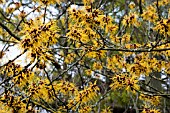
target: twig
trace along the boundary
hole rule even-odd
[[[27,49],[25,50],[20,54],[17,56],[12,60],[10,60],[5,64],[1,66],[0,67],[0,68],[7,65],[12,62],[14,61],[21,56],[27,51]]]
[[[87,53],[84,53],[81,57],[68,68],[62,72],[62,73],[58,75],[58,77],[51,81],[52,82],[48,85],[51,85],[54,81],[58,80],[60,76],[61,76],[67,72],[74,66],[81,60],[82,60],[82,59],[85,55]]]
[[[66,12],[68,8],[72,3],[73,2],[69,2],[69,3],[62,12],[58,15],[56,19],[58,20],[58,18],[59,20],[61,16]]]
[[[57,113],[57,112],[49,108],[44,105],[41,104],[36,101],[32,100],[29,100],[36,105],[37,105],[45,109],[46,110],[51,112],[52,113]]]
[[[46,4],[44,11],[45,9],[44,14],[44,19],[43,17],[44,21],[43,19],[43,24],[45,24],[46,13],[47,9],[47,5]]]
[[[0,39],[0,41],[10,43],[15,43],[16,44],[18,42],[13,41]]]
[[[52,92],[53,90],[54,95],[58,101],[59,100],[65,107],[67,105],[59,98],[58,97],[55,92],[55,90],[53,86],[52,81],[51,81],[49,76],[46,70],[44,69],[45,72],[50,83],[52,87]]]

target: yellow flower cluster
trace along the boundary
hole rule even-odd
[[[73,53],[71,53],[67,55],[65,59],[65,63],[67,63],[68,64],[73,62],[77,55]]]
[[[162,19],[161,21],[157,22],[156,26],[152,29],[155,30],[159,32],[161,34],[162,34],[166,37],[170,36],[170,18],[168,19]]]
[[[126,26],[132,26],[130,25],[135,26],[137,27],[140,26],[140,22],[138,20],[138,16],[135,12],[133,13],[129,13],[129,15],[125,15],[124,20],[123,18],[122,24]]]
[[[90,113],[92,109],[90,106],[86,106],[84,107],[83,107],[79,109],[79,113]]]
[[[124,88],[128,91],[133,91],[135,94],[136,90],[139,90],[139,87],[137,77],[133,75],[134,76],[130,76],[127,74],[119,74],[121,75],[117,75],[111,78],[111,79],[113,82],[110,86],[113,90],[118,89],[123,89]]]
[[[28,104],[27,106],[28,99],[26,100],[24,99],[20,96],[9,95],[9,93],[6,94],[4,94],[2,98],[0,100],[0,107],[1,105],[0,109],[1,113],[11,113],[15,112],[19,113],[28,112],[36,112],[36,110],[34,110],[32,106]],[[2,103],[5,101],[6,101],[6,104]]]
[[[105,33],[109,33],[114,34],[118,28],[118,26],[112,23],[114,22],[112,17],[111,16],[107,16],[102,13],[103,12],[97,9],[92,9],[92,7],[90,6],[84,6],[80,8],[79,9],[71,8],[69,10],[69,22],[70,20],[69,27],[69,31],[67,34],[67,35],[69,38],[69,39],[74,41],[74,42],[76,46],[78,42],[81,46],[83,46],[88,47],[92,49],[93,48],[97,48],[101,47],[104,43],[103,43],[101,35],[99,34],[98,29],[102,29]]]
[[[112,108],[108,107],[104,109],[103,109],[101,113],[112,113],[111,110],[111,109]]]
[[[144,101],[148,103],[156,106],[159,105],[160,101],[160,96],[154,96],[141,94],[139,98]]]
[[[91,76],[92,74],[92,70],[90,69],[86,69],[88,70],[85,70],[86,75]]]
[[[122,36],[121,43],[124,43],[122,44],[130,42],[130,36],[131,38],[130,34],[127,33]]]
[[[106,51],[105,50],[102,50],[98,51],[89,51],[86,55],[86,57],[90,58],[94,58],[98,60],[98,59],[105,58],[106,54]]]
[[[170,2],[169,0],[159,0],[158,3],[159,8],[161,6],[165,6],[169,4]],[[157,4],[157,2],[154,2],[154,4]]]
[[[75,100],[78,102],[80,102],[81,99],[81,103],[85,103],[94,99],[95,99],[95,98],[97,95],[97,91],[99,91],[100,90],[98,86],[96,84],[97,81],[94,82],[96,83],[89,83],[89,86],[84,88],[84,90],[80,91],[76,97]]]
[[[51,21],[45,24],[44,25],[41,18],[37,18],[34,20],[31,19],[29,22],[27,22],[22,25],[23,29],[20,33],[21,34],[23,38],[21,42],[20,43],[21,49],[27,51],[27,57],[28,57],[34,60],[37,58],[45,60],[51,59],[51,56],[48,51],[49,51],[49,47],[56,43],[59,36],[57,33],[58,32],[58,28],[55,21]]]
[[[58,3],[59,5],[62,1],[63,3],[63,0],[33,0],[34,2],[38,2],[43,5],[49,5]]]
[[[120,68],[121,70],[123,67],[123,63],[124,61],[122,57],[117,55],[115,55],[113,56],[108,58],[107,61],[107,68],[113,71],[114,72],[118,72]]]
[[[135,7],[135,3],[131,2],[129,5],[130,10],[131,9],[134,9]]]
[[[22,72],[13,78],[13,81],[16,85],[17,86],[20,88],[23,88],[27,86],[33,82],[34,76],[35,78],[34,72],[29,71],[31,70],[26,69],[24,70],[22,71],[24,72]]]
[[[54,96],[54,92],[52,91],[52,87],[47,85],[49,84],[49,80],[47,79],[42,80],[44,79],[40,80],[38,80],[34,81],[30,86],[29,84],[28,93],[27,95],[29,96],[34,100],[38,102],[39,101],[42,99],[47,102],[51,103],[53,102],[55,98]]]
[[[7,76],[12,77],[10,76],[14,76],[15,75],[13,74],[18,75],[21,70],[22,72],[22,67],[19,65],[12,62],[10,63],[4,67],[2,69],[1,67],[1,72]],[[15,69],[15,70],[14,71],[14,69]]]
[[[160,110],[156,109],[144,108],[142,112],[140,113],[161,113]]]
[[[0,0],[0,4],[3,4],[5,1],[6,0]]]
[[[83,0],[84,5],[89,5],[95,1],[93,0]]]
[[[74,96],[78,93],[78,89],[76,88],[75,84],[72,83],[67,81],[61,80],[63,81],[58,81],[58,82],[53,84],[55,90],[58,92],[62,93],[64,95],[70,96]]]
[[[155,7],[153,5],[149,5],[149,7],[148,5],[141,16],[143,17],[143,20],[147,20],[151,22],[155,22],[158,18],[158,16],[156,12],[157,12],[156,7],[155,9],[156,5]]]
[[[94,62],[93,67],[94,70],[101,70],[102,68],[102,64],[99,62]]]
[[[93,82],[95,83],[89,83],[89,85],[87,86],[82,90],[77,93],[74,97],[74,98],[69,100],[68,105],[69,109],[70,107],[74,110],[76,107],[77,106],[81,106],[85,105],[89,102],[93,100],[97,97],[97,93],[100,89],[99,88],[96,84],[97,81]],[[90,110],[89,108],[88,110]]]
[[[143,74],[147,73],[148,75],[148,70],[146,69],[148,69],[145,64],[143,65],[139,64],[141,63],[135,63],[137,64],[132,64],[128,66],[127,71],[131,73],[132,74],[139,76],[141,75],[139,74]]]

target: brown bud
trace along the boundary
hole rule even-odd
[[[0,51],[0,59],[6,54],[2,51]]]
[[[58,63],[58,62],[55,61],[51,63],[55,66],[56,69],[61,69],[61,67]]]

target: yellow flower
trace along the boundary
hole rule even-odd
[[[148,103],[156,106],[159,105],[160,101],[160,96],[156,96],[148,95],[141,94],[139,97],[140,99]]]
[[[15,10],[15,8],[9,7],[6,9],[6,13],[13,13]]]
[[[0,0],[0,4],[6,3],[5,2],[5,0]]]
[[[155,7],[151,5],[149,5],[149,7],[148,5],[141,16],[143,17],[143,20],[147,20],[153,22],[155,22],[158,18],[157,11]]]
[[[83,34],[80,40],[81,42],[85,44],[89,42],[90,41],[89,37],[85,34]]]
[[[93,67],[94,70],[101,70],[102,68],[102,64],[99,62],[94,62]]]
[[[84,5],[88,5],[94,2],[94,0],[83,0]]]
[[[89,76],[93,75],[92,74],[92,70],[91,69],[87,69],[86,71],[85,69],[85,73]]]
[[[142,3],[146,2],[144,1],[146,0],[141,0]],[[137,0],[138,4],[140,0]]]
[[[111,109],[112,108],[108,107],[104,109],[103,109],[101,113],[112,113],[111,110]]]
[[[137,84],[138,82],[137,78],[139,77],[133,76],[135,75],[130,76],[126,74],[119,74],[121,75],[117,75],[111,78],[112,82],[113,81],[111,85],[110,86],[113,90],[117,89],[121,89],[125,88],[126,90],[131,91],[134,93],[136,93],[136,90],[139,90],[139,85]]]
[[[27,57],[31,59],[32,63],[37,57],[38,59],[45,63],[46,62],[50,59],[46,58],[49,56],[49,47],[53,45],[57,42],[57,38],[60,36],[56,33],[58,31],[58,27],[56,25],[56,21],[49,21],[48,23],[44,24],[43,23],[41,17],[37,17],[36,19],[32,20],[32,19],[29,21],[22,24],[23,29],[20,33],[20,34],[22,37],[23,38],[21,42],[20,41],[20,46],[21,50],[27,50]]]
[[[159,109],[153,109],[146,107],[146,109],[145,107],[141,113],[161,113]]]
[[[158,31],[159,31],[159,33],[164,35],[166,38],[166,36],[170,36],[170,19],[162,19],[161,21],[157,22],[156,26],[152,29]]]
[[[111,78],[111,79],[113,82],[110,86],[113,90],[117,89],[121,89],[125,87],[126,83],[126,81],[127,77],[126,79],[127,75],[123,74],[121,75],[117,75]]]
[[[158,1],[159,8],[161,6],[165,6],[169,4],[167,3],[170,3],[170,1],[168,0],[162,0]],[[157,4],[157,2],[154,2],[154,4]]]
[[[121,40],[123,44],[124,43],[128,43],[130,40],[130,34],[127,33],[123,35]]]
[[[63,3],[63,0],[33,0],[34,2],[38,2],[43,5],[44,5],[57,4],[55,3],[61,4],[62,1]]]
[[[130,10],[131,9],[134,9],[135,7],[135,3],[133,2],[132,1],[129,5]]]
[[[74,83],[73,83],[66,81],[63,80],[56,82],[53,84],[54,88],[56,91],[60,91],[63,95],[72,96],[79,94],[78,93],[78,91]]]
[[[138,81],[137,78],[134,76],[133,76],[129,79],[128,79],[126,84],[127,84],[126,90],[131,91],[134,93],[136,93],[136,90],[140,90],[138,89],[140,88],[138,84],[137,85]]]
[[[68,64],[74,61],[76,57],[76,54],[72,53],[71,53],[67,55],[64,61],[66,62],[64,63],[68,63]]]
[[[92,109],[90,106],[86,106],[84,107],[83,107],[79,109],[79,113],[90,113]]]
[[[111,32],[109,33],[115,34],[116,30],[117,32],[118,26],[110,23],[107,25],[106,26],[106,30],[105,31],[106,33]]]
[[[97,81],[96,81],[93,83],[90,82],[88,86],[84,87],[84,89],[80,91],[76,94],[74,98],[75,102],[79,102],[77,103],[81,104],[79,103],[83,104],[93,100],[97,97],[98,94],[97,93],[99,90],[99,88],[96,84]]]
[[[123,20],[122,23],[122,24],[126,26],[130,26],[133,25],[138,27],[140,24],[138,21],[138,17],[136,13],[129,13],[129,15],[126,15]]]

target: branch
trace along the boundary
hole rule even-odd
[[[159,1],[157,0],[156,3],[157,11],[159,19],[160,21],[161,19],[161,17],[159,7]]]
[[[57,48],[53,48],[53,50],[59,49],[72,50],[83,50],[83,48],[79,48],[69,47],[55,47]]]
[[[115,48],[111,47],[105,48],[100,47],[102,48],[100,48],[92,51],[106,50],[112,51],[116,51],[131,52],[150,52],[154,51],[157,52],[166,51],[170,50],[170,48],[165,48],[155,49],[151,48],[145,49],[146,48],[138,49],[129,49]],[[54,50],[59,49],[74,50],[84,50],[84,48],[80,48],[66,47],[58,47],[53,49]]]
[[[11,22],[9,18],[8,19],[2,11],[0,11],[0,13],[4,18],[4,19],[0,18],[1,19],[2,19],[3,22],[5,18],[7,21],[15,27],[14,23]]]
[[[13,37],[17,40],[20,41],[21,39],[19,37],[12,33],[10,29],[6,26],[0,22],[0,26],[4,29]]]
[[[143,12],[142,7],[142,0],[139,1],[139,6],[140,14],[144,13]]]
[[[76,65],[76,66],[78,70],[78,74],[79,74],[82,86],[84,89],[84,82],[81,72],[80,68]]]
[[[125,49],[113,48],[109,47],[111,48],[100,48],[96,51],[100,50],[104,50],[117,51],[131,52],[150,52],[154,51],[158,52],[162,51],[166,51],[170,50],[170,48],[154,49],[150,48],[152,49]]]
[[[170,98],[169,98],[170,94],[167,94],[163,93],[165,94],[160,94],[148,93],[140,91],[140,93],[145,94],[143,95],[156,96],[162,96],[169,99],[170,99]]]
[[[154,96],[159,96],[166,97],[164,98],[170,99],[169,95],[170,97],[170,94],[166,94],[158,90],[151,86],[144,83],[143,84],[154,90],[156,92],[152,92],[148,90],[144,89],[146,91],[139,91],[135,89],[135,91],[136,91],[145,95]]]

